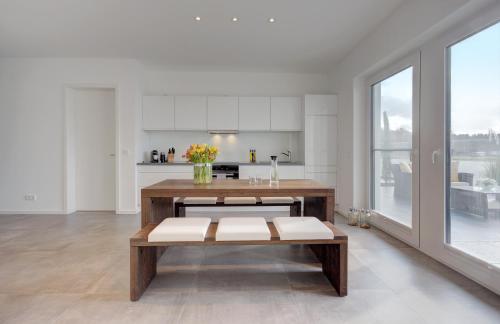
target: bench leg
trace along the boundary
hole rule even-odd
[[[130,301],[138,301],[156,274],[157,256],[157,252],[156,247],[146,247],[130,246]]]
[[[339,244],[334,244],[322,245],[320,254],[318,257],[322,264],[322,268],[323,272],[332,285],[336,290],[339,296],[342,297],[347,295],[347,265],[348,261],[347,246],[347,242]]]
[[[301,202],[299,201],[297,201],[290,205],[290,216],[294,217],[295,216],[301,216]]]

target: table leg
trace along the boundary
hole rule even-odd
[[[334,196],[329,196],[325,197],[304,197],[304,216],[314,216],[323,221],[329,221],[334,225],[334,216],[335,200]]]
[[[181,206],[178,204],[176,204],[175,207],[175,212],[174,217],[185,217],[185,213],[186,207],[182,206]]]
[[[290,216],[301,216],[301,201],[295,201],[290,207]]]
[[[156,247],[146,247],[130,246],[130,301],[137,301],[145,291],[156,274],[157,256],[157,252]]]
[[[141,197],[141,228],[151,223],[158,224],[166,218],[175,216],[174,215],[173,197]]]

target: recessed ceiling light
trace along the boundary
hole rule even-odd
[[[201,17],[199,16],[195,16],[194,19],[196,21],[201,21]]]
[[[275,18],[272,18],[272,17],[267,20],[271,23],[272,23],[276,22]]]

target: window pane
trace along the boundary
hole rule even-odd
[[[373,114],[373,128],[374,148],[395,149],[407,149],[412,147],[412,78],[413,68],[410,67],[372,86]]]
[[[412,147],[412,120],[413,111],[412,107],[413,95],[413,67],[409,67],[372,86],[372,111],[373,115],[372,124],[373,137],[372,158],[373,169],[372,180],[372,207],[379,213],[411,228],[412,222],[412,165],[410,159]]]
[[[374,151],[373,156],[373,193],[374,209],[378,212],[385,216],[395,220],[411,228],[412,205],[411,203],[412,191],[412,164],[410,160],[410,151]]]
[[[463,251],[491,263],[500,265],[500,97],[500,24],[496,24],[454,45],[449,48],[450,80],[449,84],[450,98],[449,160],[449,202],[447,210],[448,216],[448,242]]]

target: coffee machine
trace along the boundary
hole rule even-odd
[[[152,150],[151,155],[151,163],[159,163],[159,157],[158,150]]]

